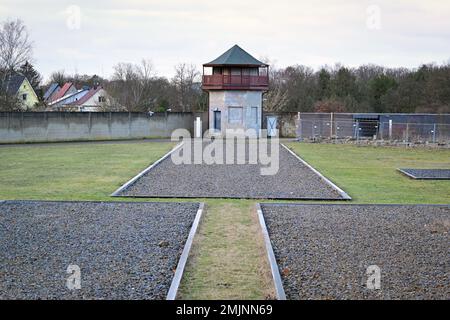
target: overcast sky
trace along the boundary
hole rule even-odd
[[[46,77],[53,71],[64,69],[67,73],[96,74],[107,77],[112,74],[112,66],[118,62],[138,62],[143,58],[151,59],[158,75],[172,77],[175,64],[182,62],[192,63],[199,66],[215,58],[234,44],[238,44],[257,58],[267,57],[279,67],[297,64],[302,64],[317,68],[326,64],[333,65],[338,62],[350,66],[372,63],[392,67],[416,67],[423,63],[435,62],[439,63],[450,62],[450,0],[384,0],[376,1],[352,0],[298,1],[228,0],[224,1],[204,0],[123,0],[119,1],[79,0],[64,1],[36,0],[0,0],[0,19],[21,18],[28,27],[34,42],[34,55],[36,68]]]

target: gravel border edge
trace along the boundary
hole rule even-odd
[[[323,175],[317,170],[299,156],[294,152],[282,143],[280,143],[282,147],[283,147],[291,154],[295,157],[306,166],[322,179],[322,180],[334,189],[336,190],[343,199],[338,199],[341,200],[352,200],[352,198],[343,190]]]
[[[380,204],[374,203],[370,204],[346,203],[305,203],[283,202],[278,202],[274,203],[270,202],[262,202],[261,204],[265,206],[351,206],[358,207],[356,206],[365,207],[375,206],[386,207],[396,207],[400,206],[419,207],[443,207],[450,208],[450,204],[406,204],[408,203],[400,204]]]
[[[181,142],[173,148],[167,153],[162,157],[153,163],[135,176],[120,187],[109,196],[113,197],[117,197],[121,196],[119,194],[133,184],[140,178],[147,173],[153,168],[156,166],[168,157],[175,151],[181,147],[184,143],[185,142]]]
[[[281,198],[277,197],[236,197],[222,196],[218,197],[212,196],[204,196],[200,197],[196,196],[165,196],[157,195],[159,196],[143,195],[120,195],[120,193],[124,191],[165,159],[185,143],[181,142],[165,155],[131,179],[110,195],[111,197],[132,198],[145,198],[149,199],[153,198],[170,199],[197,199],[201,198],[224,199],[248,199],[271,200],[291,200],[314,201],[342,201],[353,200],[347,193],[332,182],[304,160],[283,144],[280,141],[280,145],[286,149],[293,156],[322,179],[327,184],[335,190],[342,197],[334,199],[318,197],[305,197],[297,198],[299,197],[291,198],[285,197]]]
[[[417,180],[450,180],[450,178],[442,178],[438,177],[432,178],[434,177],[418,177],[406,171],[404,171],[408,169],[397,168],[397,172],[398,171],[412,179]]]
[[[271,271],[272,276],[274,283],[275,288],[276,296],[278,300],[286,300],[286,297],[282,282],[281,277],[271,243],[267,228],[261,207],[259,202],[256,205],[256,209],[258,217],[264,240]]]
[[[201,202],[195,218],[191,228],[183,250],[179,260],[177,266],[172,282],[167,295],[166,300],[175,300],[177,295],[178,291],[187,261],[192,245],[193,241],[199,225],[205,206],[204,202]]]

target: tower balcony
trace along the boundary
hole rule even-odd
[[[267,91],[269,83],[269,77],[266,75],[234,75],[215,74],[211,75],[203,75],[202,86],[203,90],[254,90]]]

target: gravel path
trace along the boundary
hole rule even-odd
[[[450,169],[400,169],[400,171],[407,174],[407,175],[411,175],[414,179],[420,179],[441,180],[450,180]]]
[[[198,208],[198,203],[130,203],[70,202],[8,201],[0,204],[0,299],[165,299],[173,277],[174,272]],[[65,271],[70,264],[79,266],[81,270],[81,290],[69,290],[66,286],[66,280],[70,275]]]
[[[450,299],[450,257],[449,252],[450,206],[383,206],[371,205],[367,206],[355,205],[261,205],[282,278],[287,299]],[[366,286],[367,279],[366,268],[370,265],[378,265],[381,269],[381,290],[369,290]]]
[[[328,199],[333,200],[342,199],[341,195],[333,188],[324,182],[321,178],[292,155],[280,145],[279,150],[279,171],[274,175],[262,176],[260,170],[262,166],[258,164],[250,164],[246,158],[246,164],[187,164],[175,165],[169,157],[156,166],[133,184],[118,195],[121,196],[196,198],[246,198],[269,199]],[[225,147],[223,153],[226,158]]]

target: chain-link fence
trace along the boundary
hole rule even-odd
[[[334,139],[361,140],[377,140],[418,143],[441,143],[450,144],[450,124],[446,123],[399,123],[391,121],[383,122],[368,119],[370,120],[355,120],[351,121],[347,120],[336,120],[332,121],[322,120],[299,120],[297,128],[297,139],[302,140]]]

